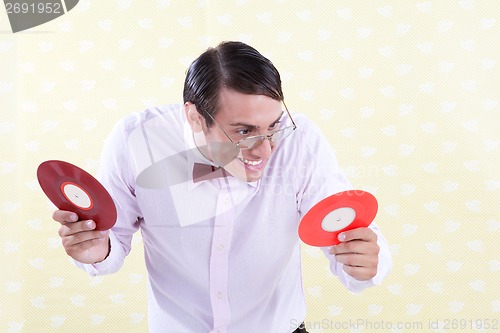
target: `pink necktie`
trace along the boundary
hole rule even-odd
[[[224,168],[220,167],[214,167],[216,166],[200,163],[194,163],[193,170],[193,181],[194,183],[206,180],[218,178],[231,176]]]

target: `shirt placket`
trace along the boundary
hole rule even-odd
[[[220,190],[218,196],[212,243],[210,262],[210,295],[212,307],[214,323],[214,327],[211,333],[226,333],[229,322],[231,317],[228,290],[228,262],[229,248],[232,235],[234,211],[232,193],[227,178],[218,179],[220,186]]]

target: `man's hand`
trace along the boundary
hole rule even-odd
[[[357,228],[339,234],[339,239],[341,243],[332,247],[330,253],[335,255],[337,261],[343,264],[343,268],[346,273],[358,280],[368,280],[374,277],[377,273],[378,257],[380,249],[377,243],[377,236],[374,231],[369,228]]]
[[[76,213],[58,210],[53,213],[53,219],[61,224],[58,233],[62,240],[63,247],[68,255],[77,261],[88,264],[93,264],[104,260],[108,255],[110,250],[109,237],[109,231],[100,231],[94,230],[96,226],[94,221],[90,220],[79,221]]]

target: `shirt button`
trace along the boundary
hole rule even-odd
[[[224,245],[223,244],[219,244],[217,248],[220,252],[221,251],[224,249]]]
[[[219,291],[217,294],[217,297],[220,299],[222,299],[223,294],[221,294],[223,293]]]

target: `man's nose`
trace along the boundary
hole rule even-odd
[[[251,148],[251,153],[264,159],[268,159],[270,157],[272,150],[274,144],[272,143],[268,137],[266,137],[258,146],[252,149]]]

